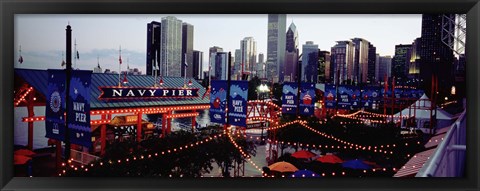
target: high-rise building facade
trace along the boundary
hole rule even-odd
[[[223,48],[216,46],[214,46],[209,48],[209,74],[210,76],[214,76],[215,74],[215,57],[217,52],[223,52]]]
[[[380,65],[379,67],[380,61],[380,55],[377,53],[375,56],[375,61],[376,59],[375,64],[375,83],[380,82],[382,77],[380,74],[379,69]]]
[[[194,36],[194,26],[190,24],[186,23],[182,23],[182,54],[181,75],[184,76],[184,72],[186,71],[186,76],[189,77],[194,77],[193,72],[194,74],[194,69],[189,65],[192,65],[193,57]],[[185,71],[185,62],[187,63],[187,67]]]
[[[161,62],[160,71],[162,75],[167,76],[181,76],[182,62],[182,21],[172,16],[162,17],[161,24],[161,54],[160,58]]]
[[[408,61],[409,65],[408,66],[408,76],[407,74],[408,79],[410,79],[419,80],[420,76],[420,66],[418,60],[420,59],[419,54],[420,48],[421,50],[420,42],[420,38],[416,38],[412,44],[412,46],[407,55],[409,60]]]
[[[298,47],[299,45],[298,32],[294,23],[292,22],[287,32],[286,33],[286,41],[285,62],[285,68],[284,81],[293,82],[299,80],[297,79],[298,73],[298,62],[299,52]]]
[[[258,61],[256,65],[256,76],[260,78],[265,78],[265,68],[266,70],[265,65],[264,55],[263,53],[259,53],[258,57]]]
[[[333,69],[334,83],[337,84],[344,84],[352,81],[354,72],[353,71],[354,60],[355,52],[355,47],[353,42],[349,41],[337,41],[337,44],[331,48],[331,65]]]
[[[228,76],[228,53],[226,52],[217,52],[215,55],[215,76],[211,79],[222,80],[228,80],[227,74]]]
[[[284,68],[285,50],[285,46],[286,18],[286,14],[269,14],[268,17],[267,55],[267,78],[272,79],[276,82],[282,82],[284,77]]]
[[[236,49],[235,51],[234,58],[234,67],[231,69],[233,69],[232,73],[233,75],[231,76],[240,76],[241,74],[241,67],[242,57],[242,53],[240,49]],[[231,79],[238,79],[235,77],[233,78]]]
[[[368,78],[368,63],[369,45],[369,41],[366,40],[361,38],[356,38],[352,39],[353,44],[354,42],[355,50],[354,66],[353,71],[353,79],[355,82],[366,83]]]
[[[203,52],[195,50],[193,52],[192,68],[193,72],[193,78],[197,80],[202,79],[204,79],[203,66]]]
[[[432,74],[436,74],[438,80],[439,92],[444,93],[450,92],[451,87],[453,83],[453,73],[454,69],[453,64],[454,61],[453,50],[442,42],[443,37],[447,42],[452,41],[454,37],[445,33],[442,29],[444,25],[455,26],[454,19],[445,19],[444,17],[448,18],[455,17],[455,14],[422,14],[422,24],[419,55],[418,61],[420,66],[420,76],[424,83],[424,89],[430,92]]]
[[[375,83],[379,80],[376,77],[375,73],[376,71],[376,47],[371,43],[369,43],[368,58],[368,64],[367,79],[367,83]]]
[[[395,54],[392,61],[392,71],[391,75],[395,78],[396,84],[402,84],[406,82],[407,78],[409,63],[410,57],[409,59],[408,54],[412,46],[411,44],[404,45],[400,44],[395,46]]]
[[[319,50],[317,45],[312,41],[307,41],[302,47],[302,54],[303,54],[302,58],[301,79],[302,82],[306,82],[317,83],[318,77],[318,63],[319,59],[318,54]]]
[[[329,51],[319,51],[319,58],[318,77],[318,82],[321,83],[329,83],[333,82],[333,76],[332,74],[333,70],[331,70],[331,56]]]
[[[245,37],[244,39],[240,41],[241,59],[241,74],[246,73],[255,73],[256,69],[257,68],[253,68],[256,66],[256,57],[257,53],[256,42],[253,37]]]
[[[380,56],[379,59],[379,76],[378,78],[380,82],[385,82],[385,75],[387,78],[391,77],[391,71],[392,57],[390,56]]]
[[[147,24],[147,32],[146,63],[146,71],[147,75],[154,75],[154,71],[158,75],[159,75],[160,67],[160,50],[161,28],[161,24],[160,22],[152,21],[152,22]]]

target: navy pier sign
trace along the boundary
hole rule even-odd
[[[109,87],[98,87],[102,92],[98,99],[106,99],[104,100],[113,99],[141,99],[162,98],[191,98],[198,97],[198,88],[167,88],[145,87],[125,87],[111,86]]]

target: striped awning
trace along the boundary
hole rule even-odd
[[[414,177],[427,161],[433,154],[437,148],[433,148],[416,154],[392,177]]]

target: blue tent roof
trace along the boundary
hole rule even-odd
[[[101,92],[98,87],[103,86],[114,86],[118,85],[118,74],[92,73],[92,83],[90,87],[91,96],[90,101],[90,105],[91,109],[125,108],[159,106],[184,105],[190,105],[209,104],[209,98],[207,95],[203,100],[202,98],[206,91],[204,87],[195,80],[192,79],[192,88],[199,88],[198,93],[199,97],[193,98],[169,98],[147,99],[117,100],[102,100],[96,99],[100,96]],[[47,94],[48,76],[48,70],[20,69],[15,69],[15,75],[17,75],[39,92],[45,96]],[[123,86],[128,86],[151,87],[154,81],[154,76],[144,75],[128,75],[128,84]],[[184,77],[163,77],[164,84],[163,87],[182,87],[184,84]]]

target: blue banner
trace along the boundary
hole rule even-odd
[[[91,134],[90,115],[90,91],[91,77],[92,71],[80,70],[72,70],[71,77],[69,95],[68,109],[67,113],[69,120],[67,121],[69,129],[71,143],[83,146],[90,147],[92,146]]]
[[[246,122],[247,107],[248,93],[248,81],[231,81],[230,86],[230,90],[228,110],[228,120],[230,125],[233,125],[243,127],[247,127]]]
[[[334,109],[336,106],[336,96],[337,98],[336,91],[336,86],[334,85],[326,84],[325,87],[324,97],[325,99],[325,107],[330,109]]]
[[[340,97],[337,99],[339,99],[338,102],[339,109],[350,109],[351,107],[351,100],[353,92],[351,86],[349,85],[340,85],[338,88],[338,92]]]
[[[313,83],[308,83],[302,82],[301,86],[300,97],[299,111],[301,115],[304,115],[309,116],[314,114],[315,93],[315,84]]]
[[[378,109],[378,104],[379,105],[382,98],[383,98],[381,94],[381,87],[366,87],[363,92],[362,95],[362,103],[364,108],[374,109]],[[373,108],[374,104],[377,106],[377,108]]]
[[[221,80],[212,80],[211,84],[210,101],[210,108],[209,113],[211,122],[216,123],[225,124],[226,122],[225,118],[226,110],[225,111],[226,107],[227,85],[227,81]]]
[[[351,103],[352,109],[357,109],[362,107],[361,100],[362,93],[359,87],[355,86],[351,86],[352,93],[351,98]]]
[[[285,82],[283,86],[282,103],[282,113],[287,114],[296,114],[297,107],[298,101],[297,95],[298,93],[298,83],[294,82]]]
[[[64,116],[66,103],[65,104],[66,97],[65,93],[66,85],[66,77],[65,70],[58,70],[48,69],[48,83],[46,99],[46,110],[45,112],[46,116],[45,120],[46,136],[47,138],[56,139],[54,140],[64,141],[65,135],[65,120]]]

